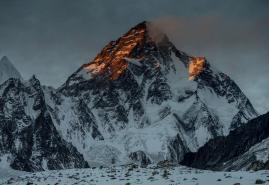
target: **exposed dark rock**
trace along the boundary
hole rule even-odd
[[[137,163],[141,166],[146,166],[152,163],[149,157],[142,151],[135,151],[137,152],[132,152],[129,156],[129,157],[133,162]]]
[[[254,119],[250,121],[246,124],[230,132],[230,133],[227,137],[221,136],[212,139],[195,153],[189,153],[184,156],[184,160],[180,164],[203,169],[219,170],[223,169],[230,170],[236,169],[237,170],[247,165],[245,163],[251,164],[250,169],[264,169],[268,168],[268,162],[265,164],[255,162],[255,158],[248,158],[248,160],[244,160],[243,164],[235,163],[238,165],[233,166],[233,161],[235,161],[239,158],[253,146],[256,144],[269,137],[269,113],[268,113]]]

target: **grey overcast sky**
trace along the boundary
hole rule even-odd
[[[153,21],[163,29],[178,48],[192,55],[206,56],[210,62],[234,79],[249,98],[260,113],[269,112],[269,0],[263,0],[112,0],[4,0],[0,0],[0,57],[7,55],[26,80],[33,74],[36,74],[43,84],[50,85],[57,87],[63,83],[69,75],[73,73],[81,64],[86,63],[95,56],[106,43],[119,37],[131,27],[144,20]]]

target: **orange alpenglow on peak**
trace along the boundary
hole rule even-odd
[[[189,63],[188,69],[189,73],[189,80],[194,80],[196,76],[197,76],[203,71],[205,64],[205,57],[192,57]]]
[[[124,35],[119,39],[117,41],[113,41],[106,45],[104,49],[99,53],[93,61],[84,68],[89,71],[91,74],[95,75],[99,75],[108,74],[111,80],[115,80],[127,69],[128,63],[128,62],[124,59],[129,57],[133,49],[138,45],[142,43],[144,38],[145,38],[146,26],[146,22],[142,22],[133,28]]]

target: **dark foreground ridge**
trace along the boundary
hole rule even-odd
[[[250,121],[246,124],[230,132],[229,136],[220,136],[213,139],[209,140],[209,142],[202,147],[195,153],[187,153],[181,163],[183,165],[201,169],[220,170],[226,169],[227,170],[234,170],[242,168],[244,166],[248,166],[250,170],[252,166],[257,166],[257,161],[253,157],[249,157],[245,163],[251,163],[247,164],[238,163],[242,166],[237,166],[233,165],[233,162],[239,159],[241,155],[248,151],[251,147],[265,139],[269,137],[269,112],[256,118]],[[255,167],[255,170],[269,169],[268,161],[262,164],[259,164],[259,167]]]

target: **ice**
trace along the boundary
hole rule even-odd
[[[128,62],[138,66],[140,67],[144,66],[140,63],[141,59],[137,59],[125,57],[124,59]]]

